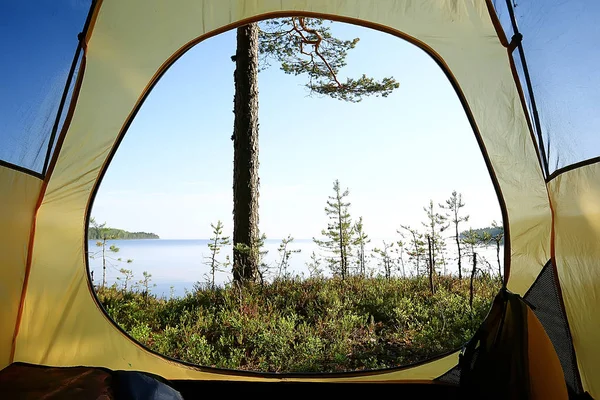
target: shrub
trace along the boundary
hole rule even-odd
[[[198,285],[194,291],[180,298],[165,299],[112,287],[98,289],[98,297],[111,317],[136,340],[154,350],[170,357],[201,365],[234,369],[279,372],[327,372],[386,368],[424,360],[435,355],[458,348],[469,340],[486,315],[498,288],[497,281],[486,277],[477,278],[473,308],[469,306],[469,286],[453,277],[437,277],[437,292],[432,296],[426,278],[348,277],[344,280],[318,277],[305,279],[277,279],[270,284],[209,288]]]

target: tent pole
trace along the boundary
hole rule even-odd
[[[522,35],[518,29],[513,7],[512,0],[506,0],[508,10],[513,28],[515,38],[519,38],[518,42],[516,46],[518,49],[519,53],[529,96],[531,102],[531,106],[535,128],[543,166],[545,178],[549,176],[549,167],[542,135],[541,125],[533,90],[530,75],[528,69],[524,51],[522,44]]]
[[[96,1],[92,1],[83,29],[78,35],[78,43],[74,57],[66,80],[65,85],[55,120],[49,140],[43,167],[41,172],[44,177],[48,168],[54,142],[63,111],[76,68],[77,67],[81,52],[83,48],[87,31],[93,11],[97,2]]]

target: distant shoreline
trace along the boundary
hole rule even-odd
[[[179,239],[163,239],[159,237],[128,237],[126,238],[109,238],[105,239],[108,241],[113,240],[181,240]],[[96,241],[101,240],[103,239],[97,238],[88,238],[89,241]]]
[[[106,240],[144,240],[151,239],[155,240],[172,241],[210,241],[210,238],[171,238],[149,237],[135,237],[121,238],[111,238]],[[294,239],[294,242],[313,242],[313,239],[309,238],[310,239]],[[281,242],[282,239],[266,239],[266,242]],[[96,241],[101,239],[92,238],[88,238],[89,241]]]
[[[148,232],[131,232],[120,229],[114,228],[106,227],[102,226],[94,226],[90,227],[87,234],[88,240],[119,240],[142,239],[161,239],[157,234]]]

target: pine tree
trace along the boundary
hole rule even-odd
[[[472,263],[470,278],[470,298],[469,303],[472,310],[473,299],[474,295],[474,279],[477,273],[477,269],[478,255],[476,251],[476,247],[482,243],[482,237],[476,232],[471,227],[468,231],[464,232],[463,236],[461,240],[468,248],[470,254],[469,255],[471,259]]]
[[[228,256],[224,262],[219,260],[218,256],[223,246],[227,246],[231,244],[229,237],[223,235],[223,224],[219,219],[216,225],[211,222],[211,227],[213,231],[213,236],[209,239],[209,243],[207,245],[210,251],[210,256],[205,258],[205,263],[209,268],[209,278],[211,286],[211,290],[214,290],[215,286],[215,276],[216,272],[224,272],[229,264],[229,260]]]
[[[113,230],[106,227],[106,223],[100,224],[96,222],[95,218],[91,218],[89,230],[93,232],[95,236],[99,238],[95,245],[101,249],[98,251],[89,253],[89,257],[93,259],[100,257],[102,261],[102,279],[101,286],[103,289],[106,285],[107,266],[116,269],[114,264],[125,262],[120,258],[114,258],[109,254],[115,254],[119,252],[120,248],[113,244],[109,244],[109,240],[114,240]],[[132,258],[125,261],[128,265],[133,262]]]
[[[143,288],[143,292],[142,293],[147,302],[150,288],[152,287],[156,287],[156,284],[152,284],[150,283],[151,281],[152,275],[146,271],[144,271],[143,274],[143,279],[142,279],[138,282],[141,286]]]
[[[266,276],[269,272],[271,270],[271,266],[266,262],[266,257],[269,251],[265,249],[265,243],[267,239],[267,235],[263,233],[259,235],[258,239],[255,243],[254,248],[258,262],[258,272],[261,285],[264,285]]]
[[[433,200],[430,200],[429,205],[423,209],[426,213],[427,218],[423,225],[427,229],[426,237],[429,237],[431,241],[431,255],[429,261],[429,268],[431,269],[430,273],[435,275],[437,267],[441,264],[442,259],[437,257],[443,252],[445,243],[444,239],[440,234],[448,228],[447,217],[435,211]]]
[[[455,189],[451,194],[450,198],[445,201],[446,205],[440,204],[439,206],[443,209],[448,211],[447,217],[451,217],[451,221],[454,225],[455,229],[455,238],[457,249],[457,256],[459,279],[462,279],[462,259],[460,238],[459,231],[459,224],[462,222],[467,222],[469,218],[469,215],[464,216],[460,215],[460,210],[466,205],[462,200],[462,194],[458,193],[458,195]]]
[[[302,251],[299,249],[290,249],[289,246],[293,241],[295,239],[290,235],[288,235],[287,238],[283,238],[278,248],[278,251],[280,258],[278,265],[278,278],[287,278],[288,274],[289,260],[292,254],[299,253]]]
[[[323,271],[321,267],[322,262],[320,257],[313,251],[311,254],[309,262],[305,263],[306,266],[309,271],[309,276],[314,278],[318,277],[322,277]]]
[[[334,275],[339,275],[343,280],[349,275],[349,271],[351,254],[351,244],[355,241],[354,230],[349,211],[350,203],[345,200],[349,193],[348,188],[342,192],[338,179],[333,184],[334,195],[329,197],[325,211],[329,218],[329,225],[321,233],[326,239],[320,240],[313,237],[313,241],[324,250],[332,254],[325,259]]]
[[[383,249],[376,248],[372,251],[379,257],[379,264],[384,271],[384,275],[387,280],[391,279],[392,273],[396,266],[396,261],[393,256],[394,247],[394,243],[388,243],[385,241],[383,241]]]
[[[132,270],[128,270],[124,268],[122,268],[118,271],[124,276],[120,277],[117,277],[117,280],[122,281],[123,281],[123,292],[127,292],[128,290],[128,286],[129,282],[133,279],[133,272]]]
[[[258,226],[259,218],[258,210],[259,180],[258,172],[259,164],[258,153],[259,149],[258,136],[258,24],[250,24],[237,29],[237,49],[234,58],[236,65],[234,76],[235,85],[234,106],[234,128],[232,137],[234,148],[233,192],[233,225],[233,278],[235,282],[254,282],[258,277],[258,266],[257,251],[239,251],[245,247],[252,248],[259,239],[259,230]]]
[[[290,17],[266,20],[260,23],[254,23],[238,28],[236,54],[231,58],[236,64],[234,75],[235,86],[234,105],[234,126],[232,138],[234,146],[233,192],[234,196],[233,263],[233,281],[255,281],[260,273],[256,251],[239,252],[240,245],[250,247],[259,242],[258,214],[259,176],[258,71],[269,67],[273,62],[279,64],[282,71],[287,74],[308,76],[306,87],[313,93],[344,101],[358,102],[367,96],[387,96],[400,86],[393,77],[387,77],[378,81],[363,74],[360,78],[347,78],[344,83],[339,77],[340,69],[346,65],[347,52],[356,46],[360,39],[342,40],[331,35],[330,21],[304,17]]]
[[[487,231],[483,233],[483,240],[486,244],[494,243],[496,250],[496,254],[499,280],[502,281],[503,279],[502,267],[500,259],[500,247],[504,240],[504,233],[503,226],[498,224],[494,220],[491,225],[492,229],[488,232]]]
[[[404,256],[406,252],[405,246],[406,246],[404,239],[405,239],[404,235],[402,233],[398,232],[401,236],[401,240],[396,241],[397,248],[396,246],[395,252],[397,255],[397,263],[398,267],[400,270],[403,278],[406,278],[405,263]]]
[[[366,276],[366,268],[367,262],[365,250],[365,246],[371,241],[368,236],[364,231],[363,224],[363,220],[362,215],[354,225],[355,239],[352,245],[356,246],[356,253],[358,272],[361,276]]]
[[[276,62],[284,73],[297,76],[304,75],[309,79],[305,85],[312,93],[328,96],[340,100],[354,102],[359,102],[366,96],[379,96],[386,97],[399,87],[399,83],[392,77],[387,77],[378,81],[363,74],[358,78],[348,78],[343,83],[339,77],[340,69],[346,66],[346,59],[348,51],[354,49],[360,39],[343,40],[333,36],[331,32],[332,21],[305,17],[290,17],[266,20],[259,24],[258,42],[261,65],[261,70],[269,67],[271,62]]]
[[[401,225],[401,229],[403,229],[408,232],[409,236],[408,247],[406,253],[414,266],[416,275],[419,276],[421,273],[421,263],[426,257],[426,243],[423,234],[417,230],[412,228],[408,225]],[[396,231],[402,236],[402,231],[398,230]]]

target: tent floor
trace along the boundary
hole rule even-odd
[[[397,398],[440,398],[447,400],[458,398],[458,387],[440,384],[388,383],[327,383],[265,382],[257,383],[234,381],[186,381],[182,380],[168,381],[137,372],[113,371],[102,368],[74,367],[49,367],[20,363],[14,363],[0,371],[0,399],[37,399],[41,398],[57,400],[62,399],[156,399],[204,399],[211,395],[245,398],[254,398],[259,396],[263,399],[293,397],[306,397],[365,398],[388,393],[392,394]]]

